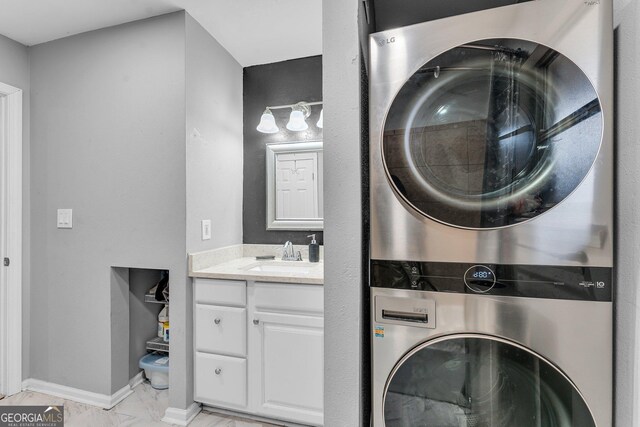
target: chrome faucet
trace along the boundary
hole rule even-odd
[[[287,241],[284,245],[283,250],[282,260],[285,261],[302,261],[301,251],[297,251],[297,255],[294,251],[294,247],[291,241]]]

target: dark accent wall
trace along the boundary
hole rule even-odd
[[[266,230],[266,143],[290,142],[322,139],[322,130],[315,125],[319,117],[321,106],[312,106],[311,115],[307,120],[309,127],[305,132],[290,132],[285,128],[291,109],[272,110],[280,132],[273,134],[262,134],[255,129],[266,106],[286,105],[302,101],[313,102],[322,100],[322,56],[310,57],[244,68],[243,93],[244,113],[244,160],[243,207],[243,242],[257,244],[281,244],[288,240],[296,244],[306,244],[310,241],[306,236],[314,232],[321,245],[323,241],[323,232],[314,231]]]
[[[374,32],[381,31],[452,16],[525,2],[530,0],[449,0],[445,1],[439,0],[404,0],[400,3],[396,0],[369,0],[368,12],[374,22]]]

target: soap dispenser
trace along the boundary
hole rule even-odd
[[[319,245],[316,240],[316,234],[306,236],[312,239],[311,243],[309,245],[309,262],[319,262]]]

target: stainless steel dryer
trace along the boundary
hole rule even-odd
[[[370,142],[373,426],[462,426],[611,427],[612,421],[612,270],[613,263],[612,10],[611,1],[538,0],[376,33],[371,36],[370,99]]]
[[[612,1],[538,0],[371,34],[370,123],[371,255],[373,259],[556,265],[612,266],[613,153],[612,140]]]

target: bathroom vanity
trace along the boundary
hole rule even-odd
[[[194,277],[194,400],[211,407],[299,424],[321,426],[323,421],[323,263],[311,263],[304,261],[256,260],[256,256],[277,250],[277,246],[261,245],[240,245],[190,256],[190,276]]]

